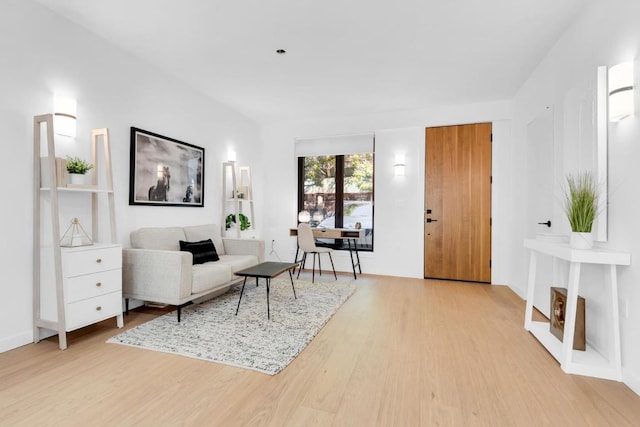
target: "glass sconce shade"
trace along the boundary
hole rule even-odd
[[[634,106],[633,63],[629,62],[616,65],[609,69],[609,119],[614,122],[619,121],[634,114]]]
[[[55,119],[54,128],[56,133],[60,135],[67,136],[72,138],[76,136],[76,124],[77,104],[75,99],[56,94],[54,97],[54,121]]]

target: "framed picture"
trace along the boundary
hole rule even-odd
[[[130,176],[129,205],[181,206],[204,207],[204,149],[190,144],[137,128],[131,126]]]

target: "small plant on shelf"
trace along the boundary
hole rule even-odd
[[[67,156],[67,171],[70,173],[83,175],[93,168],[93,165],[83,160],[78,157],[71,157]]]
[[[240,222],[240,230],[243,231],[247,229],[251,226],[249,219],[245,214],[239,213],[238,215]],[[232,224],[232,223],[236,223],[236,218],[234,214],[230,214],[226,217],[225,222],[225,229],[227,230],[231,228]]]
[[[597,211],[598,193],[596,181],[592,173],[587,171],[575,174],[570,174],[566,176],[568,189],[565,194],[565,211],[573,232],[584,232],[588,233],[592,231],[592,226],[597,216]]]

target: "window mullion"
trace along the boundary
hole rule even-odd
[[[344,161],[345,155],[336,155],[336,172],[335,183],[336,189],[335,196],[336,200],[335,205],[335,228],[343,228],[344,224],[343,218],[344,212]]]

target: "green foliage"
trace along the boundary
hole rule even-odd
[[[313,156],[304,158],[304,176],[305,194],[311,193],[313,188],[322,188],[322,192],[335,192],[336,156]],[[368,192],[373,191],[373,153],[357,154],[345,155],[344,170],[344,180],[345,188],[355,188],[359,192]]]
[[[77,157],[71,157],[67,156],[67,169],[68,173],[81,174],[83,175],[93,168],[93,165],[88,163],[81,159]]]
[[[335,173],[336,163],[335,156],[317,156],[315,157],[305,157],[304,160],[305,186],[307,187],[312,186],[323,187],[324,180],[327,178],[335,178]],[[332,183],[335,183],[334,179]]]
[[[240,225],[240,230],[243,231],[247,229],[251,226],[251,224],[248,218],[248,217],[241,213],[239,213]],[[234,214],[230,214],[226,217],[225,222],[225,229],[227,230],[232,227],[231,226],[232,223],[236,223],[236,218]]]
[[[565,191],[565,212],[570,223],[573,232],[591,232],[593,223],[597,215],[597,205],[598,197],[597,184],[592,173],[588,171],[576,173],[575,175],[569,173],[566,178],[568,187]]]
[[[362,154],[356,154],[345,156],[345,170],[351,173],[345,173],[345,188],[357,188],[359,192],[369,192],[373,191],[373,157],[372,153],[366,153]]]

